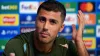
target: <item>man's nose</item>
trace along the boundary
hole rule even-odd
[[[47,31],[49,26],[49,22],[45,22],[43,29],[43,30]]]

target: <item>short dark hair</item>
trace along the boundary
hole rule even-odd
[[[61,12],[62,23],[65,19],[66,14],[66,10],[64,6],[64,5],[57,1],[46,1],[42,3],[39,7],[37,11],[37,14],[39,14],[39,11],[42,9],[49,11],[60,12]]]

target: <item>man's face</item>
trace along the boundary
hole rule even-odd
[[[54,41],[59,31],[60,32],[63,30],[64,26],[63,22],[62,24],[61,12],[59,12],[47,11],[43,9],[41,9],[37,17],[36,22],[36,32],[38,33],[35,33],[39,36],[37,37],[38,41],[40,41],[42,43],[49,43]]]

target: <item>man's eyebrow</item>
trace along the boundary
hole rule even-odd
[[[59,23],[58,20],[51,18],[49,19],[52,20],[56,22],[57,23]]]
[[[43,16],[38,16],[38,18],[42,18],[47,19]]]
[[[56,22],[57,23],[59,23],[59,21],[53,18],[48,19],[51,20],[52,20]],[[46,18],[43,16],[37,16],[40,18]]]

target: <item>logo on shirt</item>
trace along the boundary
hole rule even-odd
[[[68,44],[60,44],[62,47],[67,48],[68,48]]]

